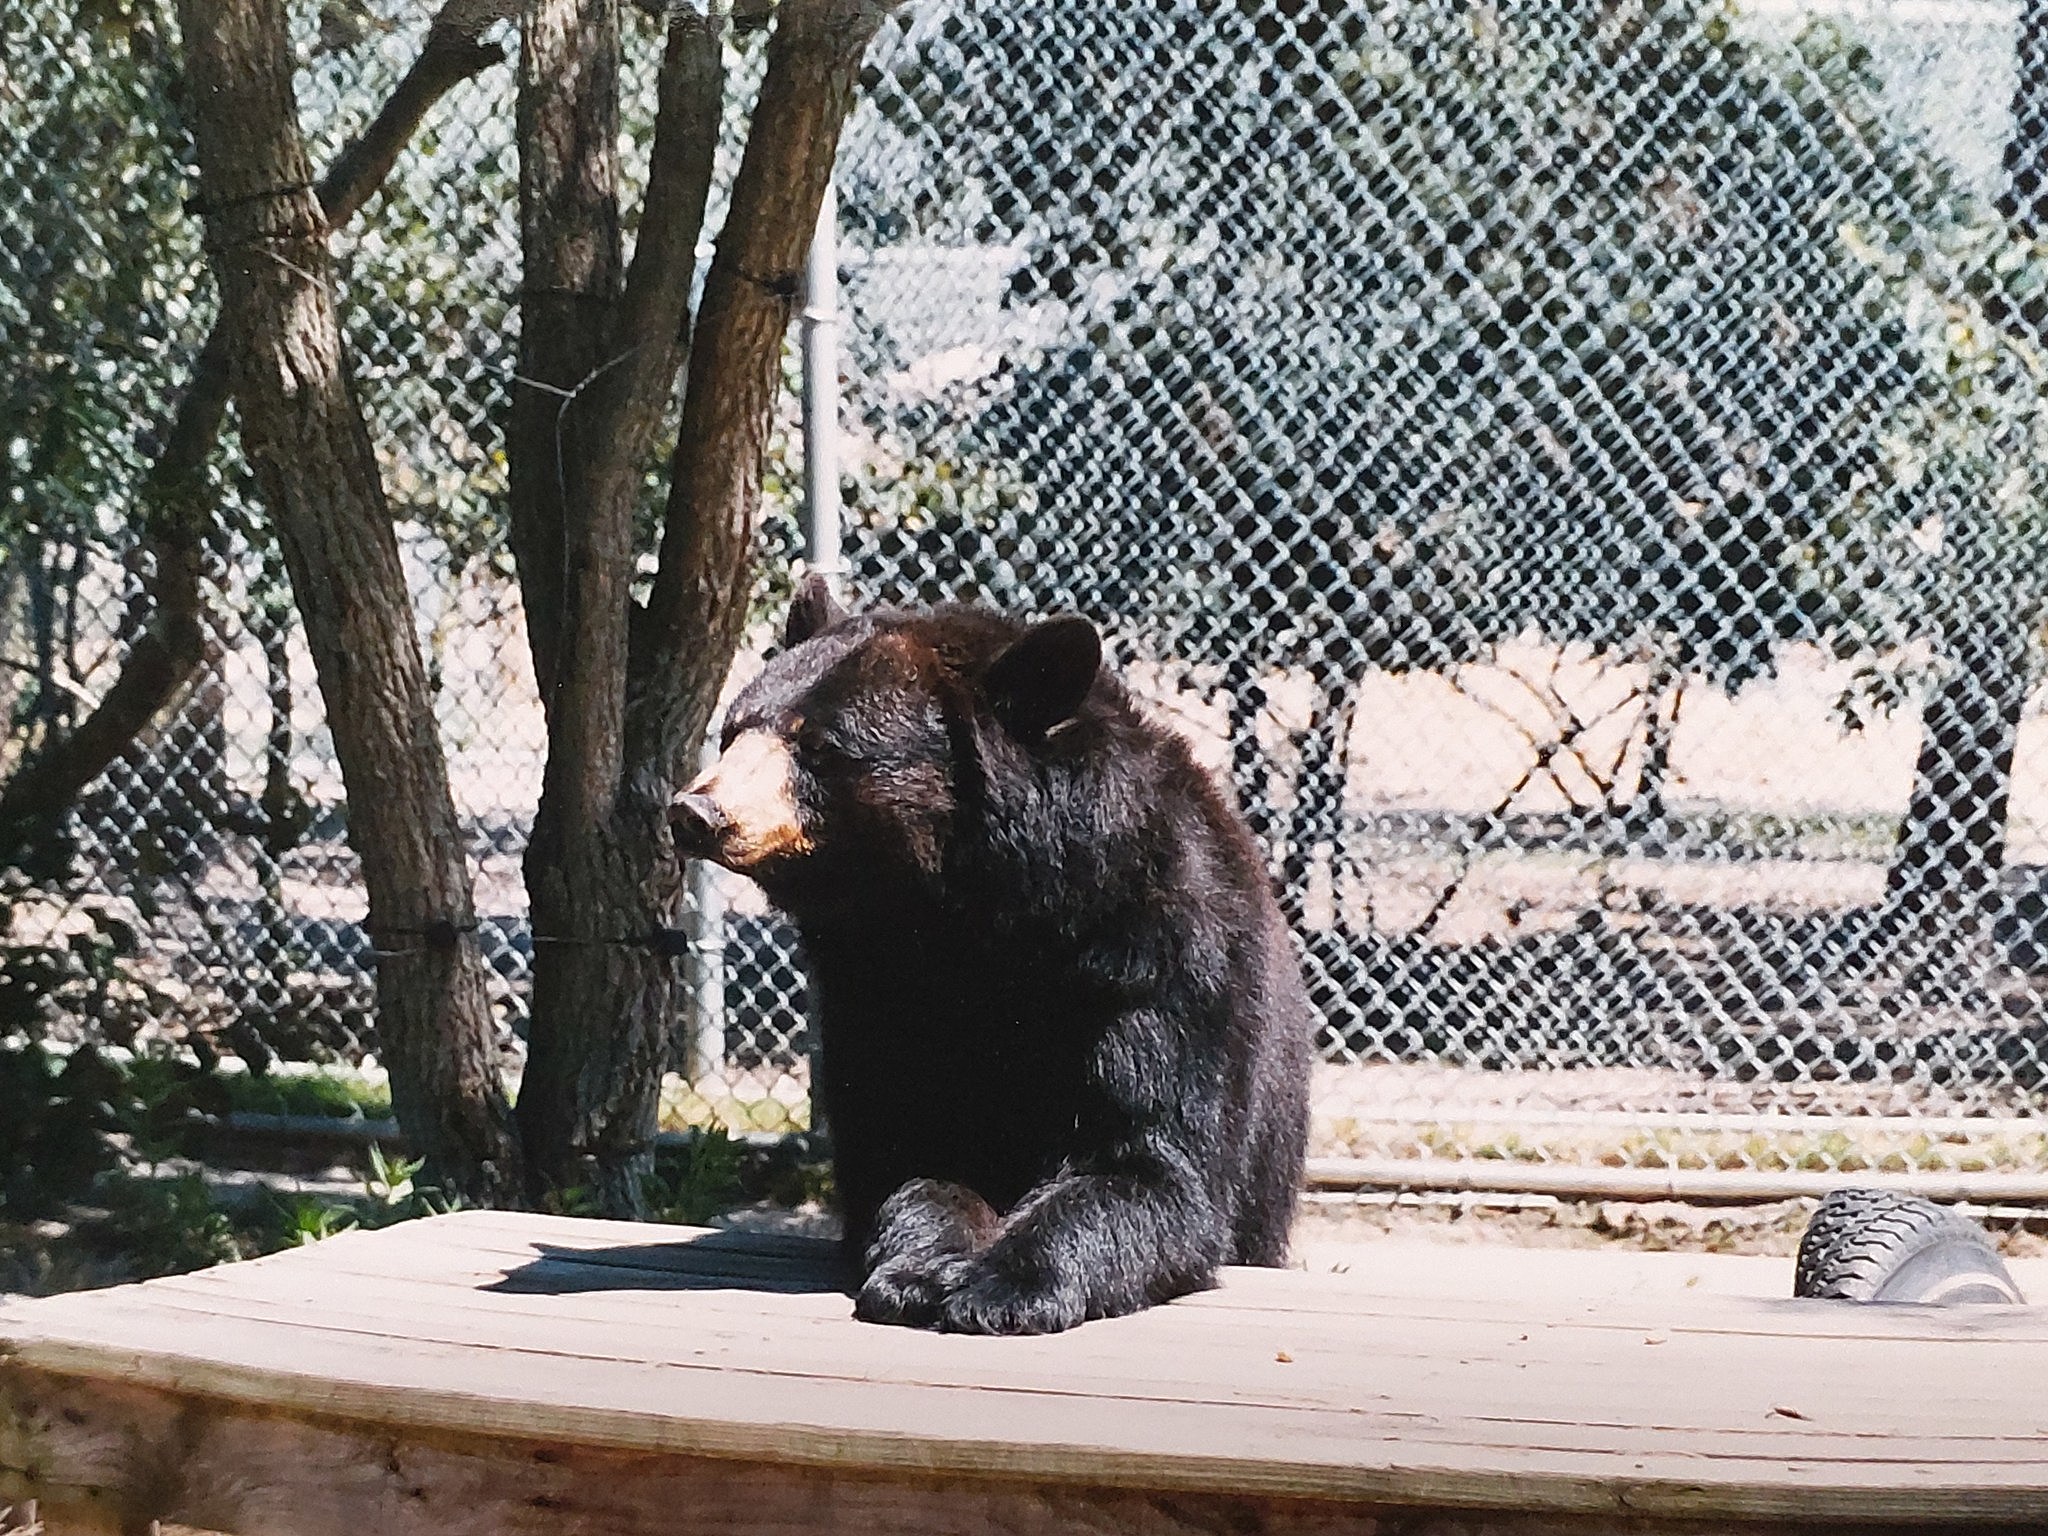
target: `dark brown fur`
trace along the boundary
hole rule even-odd
[[[798,925],[821,1010],[822,1082],[850,1248],[865,1275],[856,1310],[874,1320],[1000,1333],[1049,1331],[1123,1313],[1208,1285],[1220,1263],[1281,1264],[1304,1154],[1309,1011],[1289,938],[1250,835],[1179,737],[1146,719],[1101,660],[1094,630],[1076,618],[1030,626],[974,608],[840,616],[814,587],[792,609],[788,646],[734,702],[725,732],[767,731],[788,745],[805,852],[745,867]],[[709,857],[744,839],[711,794],[678,801],[678,840]]]

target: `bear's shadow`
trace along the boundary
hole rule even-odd
[[[499,1294],[559,1295],[594,1292],[737,1290],[788,1294],[811,1293],[853,1294],[854,1279],[833,1241],[780,1234],[742,1231],[710,1231],[694,1235],[590,1248],[536,1242],[537,1257],[508,1270],[499,1280],[478,1289]]]

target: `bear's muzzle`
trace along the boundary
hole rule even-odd
[[[789,744],[773,732],[758,729],[742,732],[726,749],[715,765],[679,794],[669,807],[672,832],[680,855],[709,859],[742,874],[768,862],[810,853],[812,845],[797,800],[795,761]]]
[[[717,804],[708,795],[683,791],[674,798],[669,811],[669,821],[678,856],[686,858],[715,858],[729,823]]]

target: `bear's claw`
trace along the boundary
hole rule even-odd
[[[944,1294],[935,1277],[910,1266],[884,1265],[869,1275],[856,1296],[854,1310],[856,1318],[866,1322],[915,1327],[932,1327],[937,1323]]]
[[[937,1324],[943,1331],[991,1335],[1034,1335],[1066,1331],[1087,1319],[1083,1299],[1064,1290],[1022,1286],[1005,1275],[985,1272],[952,1289],[939,1303]]]
[[[855,1317],[863,1321],[927,1328],[939,1326],[944,1299],[959,1287],[968,1274],[971,1260],[951,1255],[934,1261],[904,1257],[883,1261],[872,1270],[855,1298]]]

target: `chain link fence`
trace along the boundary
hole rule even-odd
[[[2048,5],[1980,0],[1460,3],[1443,0],[922,1],[877,44],[839,162],[842,537],[849,584],[863,602],[963,597],[1097,618],[1138,688],[1231,782],[1271,857],[1321,1014],[1315,1151],[1428,1177],[1421,1158],[1722,1171],[2039,1171],[2048,1161],[2048,741],[2033,705],[2048,509]],[[0,644],[17,756],[96,696],[131,637],[133,486],[208,317],[162,35],[29,0],[0,22],[0,348],[23,361],[6,397]],[[372,1047],[365,946],[335,772],[274,552],[227,468],[203,679],[81,807],[73,862],[17,881],[11,942],[63,951],[74,1014],[115,1032],[176,1025],[247,1054],[353,1057]],[[404,530],[459,803],[470,823],[508,1050],[516,1052],[528,949],[518,864],[540,777],[541,728],[501,523],[518,249],[510,75],[501,69],[462,87],[341,247],[361,374]],[[790,935],[743,883],[711,881],[668,1113],[764,1130],[805,1124],[809,1028]],[[305,114],[323,157],[377,105],[418,42],[411,8],[331,5],[306,13]],[[762,613],[801,554],[799,409],[792,393],[771,451]],[[651,22],[629,36],[641,153],[657,48]]]

